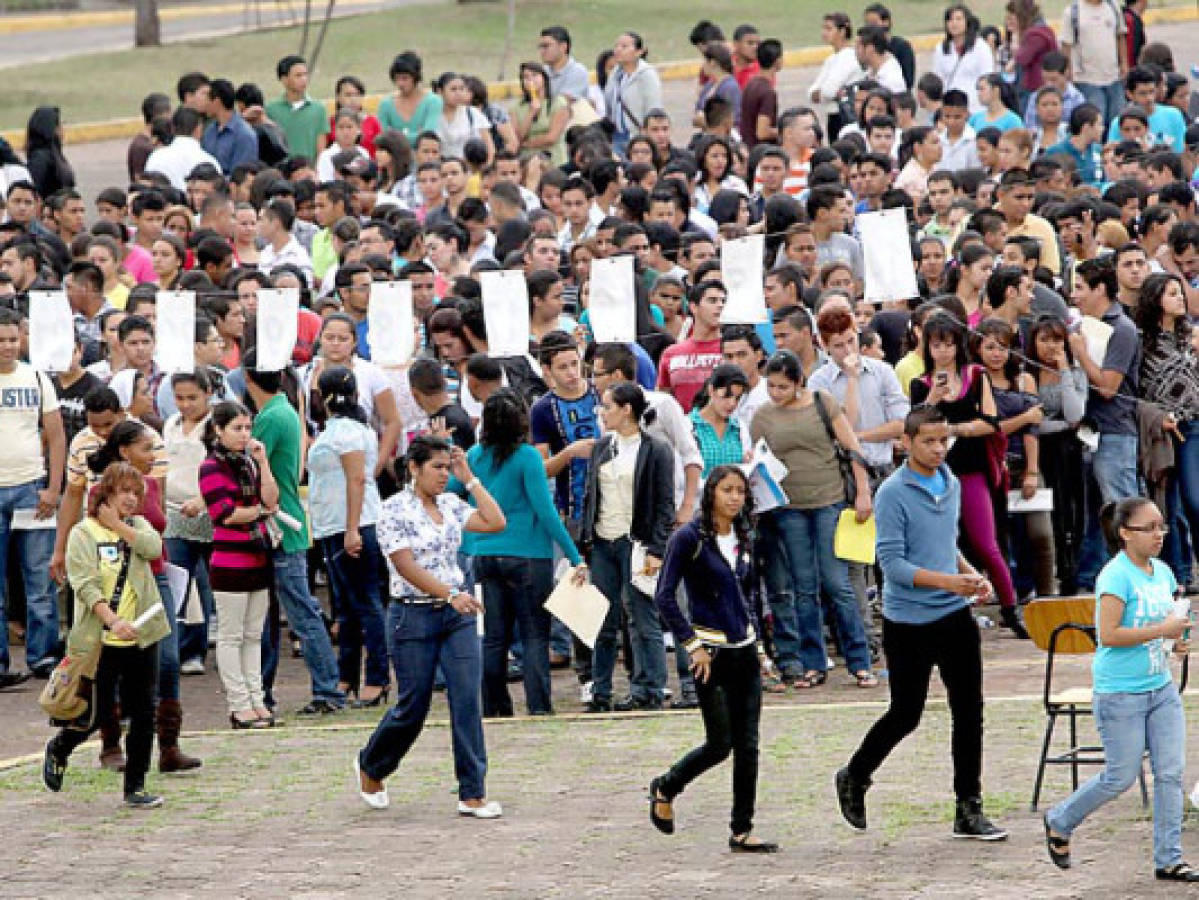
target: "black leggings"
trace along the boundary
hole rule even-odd
[[[983,723],[982,669],[980,636],[970,608],[966,607],[927,624],[915,625],[883,620],[883,646],[889,669],[890,707],[869,731],[849,763],[850,774],[859,782],[867,782],[895,747],[918,726],[924,709],[933,666],[937,666],[947,691],[952,721],[952,749],[955,795],[961,800],[980,797]]]
[[[705,728],[705,743],[689,752],[671,767],[660,783],[661,794],[672,800],[694,779],[725,760],[731,752],[733,756],[733,803],[730,827],[735,836],[751,831],[756,797],[759,749],[759,728],[762,700],[761,676],[756,647],[752,646],[715,650],[707,682],[696,681],[696,689]]]
[[[154,645],[146,648],[106,646],[102,648],[95,680],[97,708],[93,726],[89,731],[62,728],[52,741],[52,751],[57,758],[65,763],[74,749],[80,745],[104,722],[113,717],[113,705],[119,693],[122,715],[130,720],[126,741],[126,766],[124,774],[124,790],[126,794],[142,790],[150,763],[155,724],[154,700],[158,663],[158,647]]]

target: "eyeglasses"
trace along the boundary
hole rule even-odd
[[[1163,523],[1159,522],[1140,526],[1123,525],[1124,530],[1141,533],[1153,533],[1168,534],[1170,529]]]

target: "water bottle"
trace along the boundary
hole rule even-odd
[[[995,622],[989,617],[978,613],[975,618],[978,627],[982,630],[989,629],[995,627]]]

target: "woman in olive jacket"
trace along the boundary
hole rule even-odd
[[[71,530],[67,547],[67,575],[75,596],[75,623],[68,638],[68,655],[78,658],[90,655],[100,646],[94,677],[97,708],[88,728],[64,728],[46,744],[42,780],[49,791],[60,791],[70,753],[85,740],[108,715],[119,690],[123,713],[129,718],[124,779],[124,804],[134,808],[160,807],[162,799],[143,790],[154,738],[154,696],[159,641],[171,633],[149,562],[162,554],[162,541],[157,531],[143,518],[135,515],[141,504],[145,488],[142,475],[128,463],[120,462],[108,466],[89,501],[88,516]],[[150,611],[148,619],[139,625],[132,624]]]

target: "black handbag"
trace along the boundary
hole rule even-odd
[[[833,447],[844,486],[846,502],[851,505],[855,504],[857,496],[857,487],[853,469],[854,460],[865,469],[869,481],[875,479],[877,474],[874,468],[858,452],[846,449],[836,437],[828,412],[818,391],[812,391],[813,401]]]

